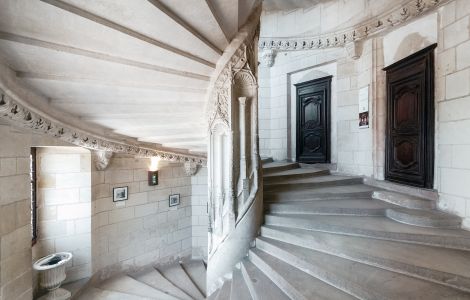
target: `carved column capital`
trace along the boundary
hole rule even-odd
[[[95,167],[98,171],[102,171],[106,169],[108,166],[113,155],[113,152],[109,151],[99,150],[92,150],[91,153],[92,153],[92,157]]]
[[[185,175],[186,174],[188,176],[192,176],[196,174],[198,170],[198,164],[195,163],[190,161],[186,161],[184,164]]]
[[[262,51],[262,62],[263,66],[270,68],[271,67],[274,65],[276,53],[275,50],[271,49],[267,49]]]

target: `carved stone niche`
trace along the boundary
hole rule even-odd
[[[186,174],[188,176],[192,176],[196,174],[198,170],[199,166],[199,165],[195,163],[190,161],[186,161],[184,164],[185,175]]]
[[[93,150],[92,152],[91,150],[92,156],[92,157],[95,167],[98,171],[102,171],[106,169],[109,164],[111,159],[113,155],[113,152],[109,151],[99,150]]]

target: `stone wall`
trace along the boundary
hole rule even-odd
[[[436,176],[435,186],[440,191],[439,208],[454,213],[464,217],[464,226],[470,229],[470,101],[470,2],[465,0],[457,0],[448,4],[439,11],[439,27],[438,36],[439,40],[436,58],[436,112],[437,126],[436,131],[437,135]]]
[[[92,183],[93,215],[92,221],[93,235],[93,271],[102,271],[102,277],[106,277],[116,272],[140,267],[157,261],[172,260],[192,254],[191,178],[185,175],[183,164],[160,162],[159,171],[159,185],[149,187],[147,174],[151,159],[140,159],[122,155],[116,155],[111,159],[111,163],[105,171],[92,171]],[[111,195],[114,187],[128,186],[128,200],[120,203],[114,203]],[[181,205],[169,208],[169,198],[170,194],[180,194]]]
[[[465,0],[454,0],[435,11],[404,25],[362,42],[359,53],[360,57],[355,59],[344,49],[276,52],[274,66],[260,68],[259,90],[260,132],[260,152],[262,156],[270,156],[277,160],[295,158],[295,151],[289,149],[293,136],[292,126],[296,124],[289,120],[289,108],[284,104],[293,96],[288,91],[296,74],[306,74],[307,70],[324,70],[328,65],[336,64],[336,76],[332,79],[336,86],[336,106],[332,100],[332,162],[337,163],[337,170],[342,173],[372,177],[379,180],[384,180],[386,100],[384,67],[434,43],[438,44],[435,54],[435,99],[436,103],[435,168],[434,188],[439,192],[439,208],[464,217],[464,227],[470,228],[470,190],[467,185],[470,180],[470,139],[470,22],[470,3]],[[381,1],[357,1],[357,7],[342,10],[349,1],[332,1],[313,8],[286,12],[271,12],[262,14],[261,37],[314,35],[334,29],[346,27],[367,16],[377,15]],[[368,86],[370,123],[368,129],[358,129],[358,90]],[[363,7],[355,19],[341,14],[349,14],[359,7]],[[400,1],[388,1],[388,5],[397,5]],[[335,75],[331,70],[325,73]]]
[[[36,152],[37,164],[37,201],[38,213],[37,217],[38,235],[37,242],[33,248],[33,261],[52,253],[65,251],[73,253],[73,259],[66,268],[67,282],[73,281],[91,276],[91,155],[89,150],[77,147],[38,147]]]
[[[0,152],[0,300],[14,300],[29,300],[33,298],[31,235],[30,182],[30,147],[41,145],[62,145],[56,141],[44,136],[20,131],[2,122],[0,126],[0,137],[1,141]]]
[[[112,158],[110,165],[106,171],[96,171],[88,159],[89,153],[85,151],[87,158],[80,157],[80,171],[91,170],[91,205],[80,201],[86,199],[88,190],[82,189],[77,203],[65,204],[61,207],[53,205],[40,207],[39,214],[43,221],[41,225],[44,233],[52,234],[54,228],[45,226],[49,222],[61,222],[59,215],[54,214],[59,211],[70,212],[68,205],[80,205],[73,208],[74,218],[78,212],[81,218],[67,221],[66,229],[68,234],[83,232],[83,236],[88,236],[86,210],[91,214],[91,243],[80,239],[87,249],[91,248],[91,266],[87,260],[89,256],[73,251],[77,259],[69,266],[68,273],[70,279],[92,274],[103,269],[102,275],[109,275],[116,271],[134,268],[159,261],[171,260],[184,256],[204,256],[207,237],[207,226],[204,226],[204,218],[207,189],[206,168],[201,169],[193,179],[185,175],[183,165],[164,162],[160,162],[159,185],[155,187],[148,186],[147,175],[149,159],[137,159],[132,157],[119,155]],[[32,299],[34,290],[32,264],[30,190],[30,147],[71,146],[49,137],[20,130],[0,121],[0,300]],[[46,241],[41,239],[34,248],[34,258],[53,251],[70,251],[78,242],[73,238],[67,244],[66,237],[59,234]],[[118,186],[129,186],[129,198],[124,207],[116,207],[111,198],[112,188]],[[168,208],[168,195],[180,192],[182,202],[178,207]],[[77,201],[76,194],[68,196],[57,196],[56,200]],[[65,182],[62,174],[56,174],[57,181]],[[193,203],[197,218],[192,217]],[[198,228],[193,229],[192,225],[197,223]],[[70,184],[76,181],[71,179]]]
[[[191,193],[192,215],[192,254],[193,258],[200,258],[207,259],[208,253],[208,213],[207,209],[208,197],[208,181],[207,166],[199,169],[195,176],[191,176]]]

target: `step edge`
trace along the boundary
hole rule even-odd
[[[298,242],[299,237],[292,236],[290,233],[281,232],[284,237],[277,237],[266,235],[265,228],[262,232],[261,236],[269,239],[278,241],[296,246],[305,248],[356,262],[386,270],[405,275],[439,284],[466,292],[470,292],[470,277],[466,277],[461,275],[424,267],[413,265],[395,260],[370,255],[362,254],[356,251],[352,250],[343,253],[335,252],[335,249],[331,247],[321,247],[321,246],[313,248],[312,244],[314,241],[309,242],[307,247],[299,241]],[[453,284],[448,282],[456,278],[460,284]],[[278,230],[267,228],[268,231],[274,231],[279,232]],[[438,277],[445,277],[445,280],[439,280]],[[416,269],[416,271],[412,271],[412,269]],[[427,276],[424,274],[430,274]]]
[[[252,250],[250,248],[249,252],[249,256],[250,261],[264,273],[274,284],[278,286],[280,290],[286,294],[289,298],[293,299],[306,300],[310,300],[305,297],[293,286],[281,275],[276,271],[266,262],[260,257]]]
[[[360,229],[335,225],[335,230],[331,229],[313,228],[312,227],[308,228],[283,224],[270,223],[269,217],[279,218],[286,217],[281,215],[265,215],[265,225],[269,225],[281,227],[293,228],[338,234],[372,238],[377,239],[395,241],[405,242],[413,244],[427,245],[444,248],[470,251],[470,238],[458,236],[426,235],[428,239],[447,238],[460,241],[463,240],[467,241],[466,245],[459,245],[448,241],[444,244],[435,241],[431,242],[420,241],[419,237],[423,234],[405,233],[400,233],[394,232],[392,233],[394,237],[388,237],[384,236],[385,231],[372,230],[368,229]],[[448,244],[453,244],[450,248]]]

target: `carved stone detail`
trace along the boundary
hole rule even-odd
[[[92,152],[91,150],[93,160],[96,170],[101,171],[105,170],[108,166],[113,155],[113,152],[109,151],[99,150],[93,150]]]
[[[260,38],[259,44],[259,48],[265,50],[281,50],[285,51],[294,50],[322,49],[327,48],[343,47],[353,42],[360,41],[385,30],[410,21],[452,0],[412,0],[407,3],[402,5],[380,15],[380,17],[372,18],[351,28],[336,32],[311,37],[295,38]]]
[[[268,67],[268,68],[273,66],[274,65],[276,53],[275,50],[271,49],[267,49],[263,51],[262,56],[262,62],[263,66]]]
[[[98,150],[108,152],[121,153],[128,154],[140,157],[158,157],[163,160],[182,162],[188,161],[203,165],[205,164],[207,159],[202,156],[170,152],[156,149],[146,148],[133,144],[115,141],[77,129],[57,121],[53,121],[45,114],[30,110],[19,103],[9,96],[4,91],[0,89],[0,117],[6,118],[12,120],[14,124],[24,128],[31,129],[37,132],[51,136],[74,145],[93,150]]]
[[[192,176],[196,174],[198,170],[199,165],[193,162],[188,161],[184,163],[184,167],[185,173],[187,176]]]

